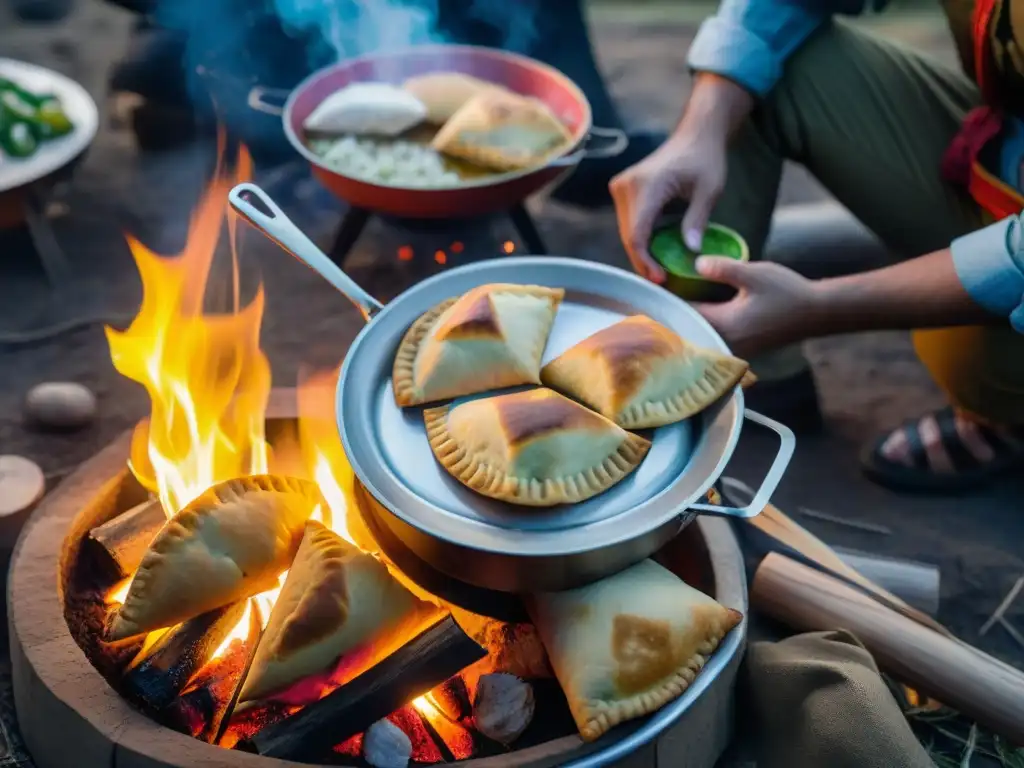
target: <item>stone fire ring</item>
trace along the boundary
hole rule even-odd
[[[20,732],[38,768],[62,768],[71,765],[123,768],[191,768],[197,766],[223,766],[227,768],[297,768],[301,764],[218,748],[161,726],[131,706],[96,671],[72,637],[64,617],[63,574],[77,555],[64,541],[80,541],[89,529],[110,517],[116,509],[126,509],[123,497],[130,437],[127,433],[80,467],[40,504],[18,541],[8,577],[8,613],[14,694]],[[659,765],[683,768],[712,768],[731,737],[733,689],[742,653],[737,653],[713,684],[672,727],[616,765],[622,768],[655,768]],[[748,604],[740,551],[728,523],[716,518],[697,518],[696,531],[703,539],[714,574],[717,600],[744,612]],[[497,757],[463,761],[480,768],[545,767],[564,765],[594,750],[573,735]],[[745,633],[746,621],[734,631]]]

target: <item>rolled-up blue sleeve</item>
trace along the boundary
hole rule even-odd
[[[968,293],[974,301],[995,315],[1008,318],[1018,332],[1024,333],[1024,213],[1000,221],[957,239],[951,245],[952,257],[957,274]]]
[[[758,96],[766,95],[780,78],[784,62],[808,37],[835,12],[851,12],[851,0],[809,2],[805,0],[723,0],[716,15],[703,22],[690,48],[688,62],[691,69],[716,73],[736,82]]]

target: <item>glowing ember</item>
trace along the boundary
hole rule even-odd
[[[434,255],[434,259],[437,264],[441,265],[445,265],[447,261],[447,254],[442,250],[437,250]]]
[[[226,195],[233,185],[250,177],[251,163],[244,150],[239,156],[234,180],[218,165],[216,176],[204,194],[190,226],[184,251],[173,257],[159,257],[129,235],[128,241],[143,283],[143,300],[138,314],[126,332],[106,328],[113,364],[121,374],[145,386],[151,401],[151,418],[139,427],[132,445],[131,468],[141,483],[157,493],[168,518],[216,482],[267,471],[267,448],[264,436],[264,417],[271,384],[270,364],[258,344],[264,305],[262,285],[249,305],[241,306],[232,224],[229,220],[234,287],[231,310],[217,315],[204,310],[208,280],[227,210]]]
[[[473,735],[463,726],[449,719],[433,700],[432,692],[412,700],[411,704],[429,723],[457,760],[467,759],[473,755],[474,751]]]
[[[411,261],[414,256],[414,252],[412,247],[406,245],[398,248],[397,254],[400,261]]]
[[[507,254],[513,253],[515,249],[515,244],[511,241],[505,241],[502,246],[503,251]]]

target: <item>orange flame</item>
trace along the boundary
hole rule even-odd
[[[226,196],[232,185],[251,176],[251,161],[243,149],[239,156],[234,180],[218,165],[216,176],[204,194],[190,225],[184,251],[173,257],[160,257],[129,235],[128,242],[142,278],[143,298],[139,312],[126,332],[105,328],[114,366],[123,375],[143,385],[151,398],[151,416],[137,428],[129,463],[139,482],[157,493],[168,518],[215,483],[243,475],[267,471],[267,447],[264,435],[264,417],[271,384],[270,364],[258,344],[264,305],[262,285],[249,305],[241,306],[233,220],[228,221],[234,283],[230,311],[216,314],[204,310],[208,280],[227,211]]]

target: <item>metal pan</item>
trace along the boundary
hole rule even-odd
[[[651,431],[652,447],[641,465],[616,486],[586,502],[547,509],[526,508],[486,498],[462,486],[435,461],[427,440],[420,408],[402,409],[395,405],[390,379],[395,350],[409,325],[426,310],[473,287],[494,282],[523,282],[564,288],[566,293],[545,351],[545,363],[588,335],[631,314],[646,314],[698,345],[728,353],[725,343],[697,312],[662,288],[625,271],[576,259],[547,257],[502,258],[452,269],[421,282],[384,306],[359,287],[308,240],[265,194],[252,184],[241,184],[228,195],[234,210],[329,281],[358,307],[368,322],[348,350],[337,389],[338,426],[346,453],[358,479],[384,512],[380,520],[421,559],[448,575],[474,585],[506,592],[530,592],[566,589],[610,575],[653,554],[700,513],[749,518],[759,513],[780,481],[795,449],[791,430],[754,412],[744,412],[741,389],[693,419]],[[752,503],[741,508],[696,503],[725,469],[737,442],[745,418],[773,430],[780,436],[780,449]],[[255,198],[270,214],[260,211],[247,198]]]
[[[287,140],[310,164],[314,175],[327,189],[354,206],[381,213],[414,218],[462,218],[506,211],[575,168],[583,160],[615,157],[625,150],[629,140],[623,130],[591,126],[591,106],[580,88],[558,70],[528,57],[488,47],[465,45],[437,44],[415,46],[396,51],[378,52],[338,62],[309,76],[295,88],[280,111]],[[536,168],[484,177],[446,188],[404,188],[380,185],[335,171],[305,145],[304,122],[320,103],[333,93],[355,82],[386,82],[398,85],[411,76],[435,72],[461,72],[543,101],[568,126],[573,138],[561,155]],[[261,112],[277,112],[277,107],[267,104],[260,89],[254,89],[249,95],[249,106]]]

